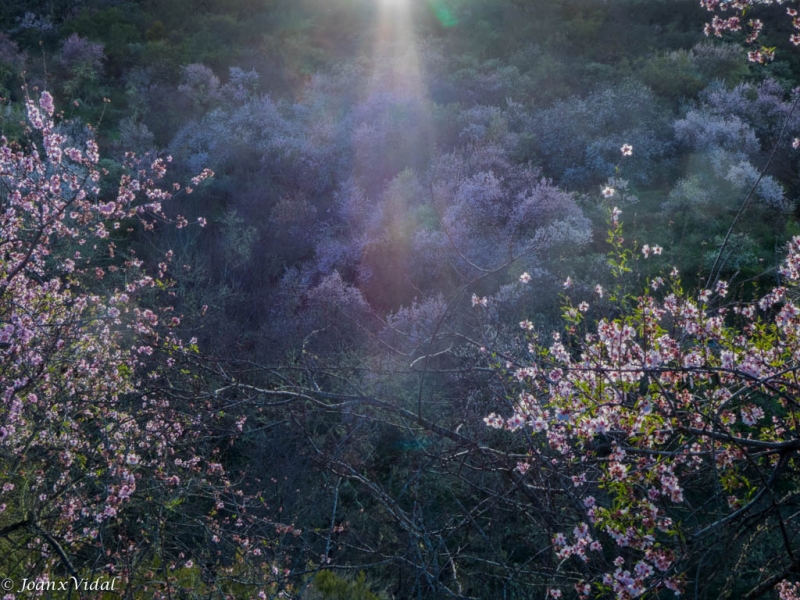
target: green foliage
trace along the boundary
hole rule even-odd
[[[131,45],[143,42],[142,29],[144,22],[144,17],[137,3],[127,3],[121,6],[116,6],[100,10],[85,9],[65,24],[64,29],[65,34],[75,33],[90,40],[103,43],[107,61],[107,68],[112,75],[122,75],[124,68],[131,66]]]
[[[639,72],[642,81],[650,87],[655,93],[672,101],[677,101],[684,98],[694,98],[705,86],[706,82],[693,62],[691,53],[684,51],[674,51],[669,53],[650,58]]]
[[[241,34],[248,34],[248,28],[234,18],[228,15],[214,15],[205,17],[196,29],[188,34],[184,41],[187,51],[194,61],[205,64],[215,69],[221,69],[234,63],[249,40]]]
[[[161,20],[156,20],[153,24],[145,33],[145,37],[148,42],[156,42],[161,40],[166,37],[166,30]]]
[[[18,104],[5,103],[0,101],[0,132],[9,139],[18,139],[22,136],[24,129],[24,112],[22,107]]]
[[[237,215],[235,209],[224,213],[220,222],[225,265],[224,269],[226,273],[243,267],[251,259],[253,246],[257,240],[258,230],[250,225],[245,225],[245,221]]]
[[[309,596],[309,600],[312,598],[320,600],[380,600],[379,596],[372,593],[367,585],[364,572],[359,573],[355,581],[338,576],[331,571],[325,570],[317,574],[313,581],[318,595]]]

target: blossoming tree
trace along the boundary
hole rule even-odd
[[[53,98],[45,91],[38,102],[28,99],[28,137],[19,143],[0,138],[0,480],[0,572],[20,583],[24,577],[40,589],[52,578],[119,577],[116,589],[141,597],[169,597],[177,587],[228,589],[223,573],[242,572],[243,561],[253,559],[259,572],[267,573],[239,592],[254,597],[271,572],[257,543],[243,532],[247,498],[237,493],[222,466],[210,427],[220,438],[220,406],[182,364],[197,351],[193,343],[184,344],[175,332],[181,320],[169,304],[169,252],[151,276],[134,254],[122,257],[117,230],[149,229],[167,220],[161,204],[172,196],[158,184],[165,176],[167,159],[154,159],[144,169],[132,154],[114,195],[102,194],[98,147],[91,137],[81,145],[69,139],[54,121]],[[213,173],[206,170],[192,181],[195,186]],[[14,598],[14,591],[4,586],[5,600]],[[187,226],[186,220],[178,215],[175,226]],[[195,395],[184,386],[188,378]]]
[[[487,416],[489,427],[527,432],[528,456],[516,465],[523,480],[528,472],[557,465],[571,515],[552,539],[556,561],[549,596],[560,597],[572,587],[580,598],[607,594],[620,599],[655,596],[665,588],[678,594],[688,585],[720,596],[756,598],[776,588],[783,599],[797,598],[798,546],[798,402],[800,358],[800,237],[793,239],[779,272],[781,283],[756,300],[731,300],[725,281],[693,294],[683,289],[676,269],[667,278],[653,277],[637,297],[615,296],[616,316],[592,321],[593,303],[609,293],[598,287],[583,291],[586,298],[575,307],[568,298],[564,314],[566,333],[555,333],[549,343],[536,337],[529,322],[520,323],[531,337],[529,360],[511,371],[521,388],[512,414]],[[615,207],[611,216],[612,271],[622,275],[633,254],[623,246],[620,212]],[[716,574],[713,563],[722,556],[732,570],[709,592],[707,584]],[[643,245],[640,252],[647,257],[662,250]],[[582,295],[574,285],[569,295]]]

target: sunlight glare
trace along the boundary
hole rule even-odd
[[[383,8],[394,8],[394,9],[407,7],[409,3],[409,0],[378,0]]]

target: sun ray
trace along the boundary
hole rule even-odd
[[[404,272],[405,258],[416,234],[417,222],[416,215],[424,198],[415,182],[418,175],[422,175],[433,156],[435,143],[430,100],[418,38],[415,33],[415,7],[410,0],[377,0],[375,19],[365,63],[370,67],[361,96],[359,109],[365,120],[356,127],[352,140],[354,157],[354,179],[372,196],[380,223],[375,225],[384,229],[381,243],[365,251],[361,259],[361,271],[369,274],[363,283],[366,290],[374,288],[372,296],[384,298],[395,307],[413,300],[413,284]]]

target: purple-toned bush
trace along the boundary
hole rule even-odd
[[[73,34],[65,40],[55,58],[58,65],[71,72],[82,72],[87,74],[91,73],[95,76],[99,75],[103,67],[104,53],[102,44],[93,42],[76,34]]]
[[[676,139],[696,152],[708,152],[716,148],[721,148],[728,151],[749,154],[754,154],[760,150],[759,140],[752,128],[738,117],[734,115],[725,116],[702,110],[689,110],[683,119],[676,120],[674,124]]]
[[[209,67],[196,63],[184,66],[181,70],[181,81],[178,87],[178,91],[186,97],[198,109],[208,109],[216,105],[221,98],[220,87],[220,80]]]
[[[18,46],[13,40],[3,33],[0,33],[0,74],[6,69],[15,72],[19,72],[23,70],[27,56],[25,52],[20,51]]]
[[[614,174],[614,168],[619,162],[619,149],[624,143],[632,144],[636,151],[626,165],[626,177],[636,184],[650,184],[657,175],[662,177],[674,154],[673,136],[669,126],[669,115],[659,106],[653,93],[647,88],[638,84],[629,84],[592,93],[584,98],[575,97],[559,102],[534,118],[526,132],[534,135],[538,153],[541,157],[544,173],[560,184],[572,188],[584,188],[599,184]]]
[[[104,53],[102,44],[92,42],[73,33],[64,43],[55,57],[55,62],[59,67],[56,76],[63,93],[69,98],[87,101],[97,100],[105,94],[97,87],[103,72]]]
[[[745,83],[729,88],[717,83],[710,86],[700,94],[701,109],[723,119],[737,118],[751,127],[764,147],[773,143],[777,137],[790,113],[793,100],[775,79],[767,79],[757,85]],[[784,148],[788,151],[792,138],[800,133],[800,115],[795,111],[790,118],[785,135],[782,140]]]
[[[259,75],[253,70],[245,71],[237,67],[231,67],[229,70],[229,81],[221,89],[222,94],[236,102],[245,102],[255,97],[256,95],[259,83]]]

